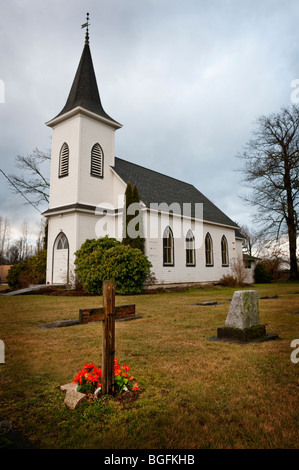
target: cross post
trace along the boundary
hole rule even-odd
[[[102,343],[103,341],[102,349],[103,353],[102,376],[102,394],[113,394],[114,390],[114,368],[115,346],[115,315],[116,317],[115,308],[115,283],[112,281],[104,281],[103,286],[103,303],[105,311],[105,318],[102,327]]]
[[[84,324],[97,321],[103,321],[102,332],[102,394],[104,394],[114,395],[114,370],[115,348],[115,320],[124,318],[135,317],[135,305],[115,306],[115,281],[103,281],[103,307],[90,309],[79,309],[79,320],[81,324]]]

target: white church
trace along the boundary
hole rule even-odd
[[[123,126],[106,114],[101,103],[89,45],[88,26],[84,47],[78,68],[65,106],[57,116],[46,123],[52,130],[52,140],[49,208],[43,215],[48,219],[47,284],[70,284],[74,275],[75,253],[86,239],[92,239],[107,235],[122,240],[122,221],[124,214],[124,196],[128,181],[137,187],[140,195],[145,243],[145,255],[149,258],[157,284],[187,284],[219,281],[223,275],[230,274],[233,263],[242,258],[242,237],[235,223],[192,185],[122,159],[115,157],[115,132]],[[253,260],[246,259],[247,281],[252,283]]]

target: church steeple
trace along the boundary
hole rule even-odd
[[[110,117],[105,111],[102,105],[96,79],[89,43],[88,16],[87,17],[87,23],[81,26],[83,27],[87,26],[85,38],[85,43],[77,71],[68,97],[65,105],[61,112],[53,119],[55,119],[70,111],[74,110],[75,108],[80,107],[92,112],[105,119],[107,119],[116,125],[116,127],[122,127],[119,123]]]

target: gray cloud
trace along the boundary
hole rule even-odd
[[[8,173],[15,172],[14,159],[17,154],[28,153],[35,147],[45,150],[51,147],[51,133],[44,123],[57,115],[65,104],[83,47],[84,33],[79,27],[85,20],[86,10],[90,13],[90,44],[102,102],[107,113],[124,125],[116,134],[116,155],[134,162],[193,184],[233,219],[250,225],[251,209],[244,205],[238,195],[244,191],[239,182],[240,176],[235,170],[241,164],[235,157],[250,136],[254,121],[258,116],[279,110],[282,105],[290,105],[291,81],[299,76],[298,26],[299,4],[291,0],[242,0],[182,1],[170,0],[133,0],[87,1],[83,4],[76,0],[64,2],[28,0],[24,2],[14,0],[0,4],[0,78],[5,84],[5,103],[0,105],[0,167]],[[24,207],[22,199],[11,194],[5,180],[0,176],[1,215],[7,215],[15,224],[20,223],[25,216],[38,221],[39,215],[28,206]]]

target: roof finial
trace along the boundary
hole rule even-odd
[[[81,25],[81,29],[86,27],[87,28],[86,30],[85,41],[85,45],[89,45],[89,30],[88,28],[90,23],[89,22],[89,14],[87,11],[86,18],[87,22]]]

